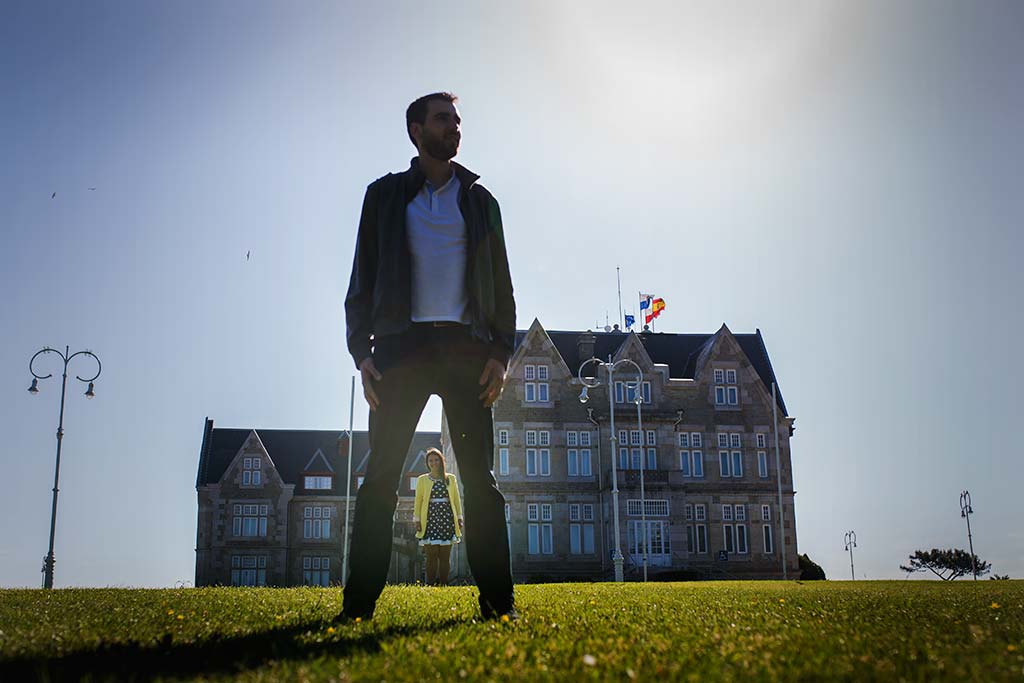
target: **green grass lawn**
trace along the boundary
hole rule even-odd
[[[518,586],[516,596],[522,619],[511,623],[479,621],[474,588],[387,587],[372,621],[333,628],[327,622],[341,607],[341,589],[252,589],[236,588],[157,590],[98,589],[0,590],[0,680],[409,681],[748,680],[1024,681],[1024,581],[892,582],[707,582],[660,584],[563,584]]]

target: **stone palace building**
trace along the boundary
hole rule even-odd
[[[504,393],[493,409],[495,428],[494,473],[504,494],[514,576],[517,581],[606,580],[613,577],[616,544],[623,555],[626,580],[641,579],[645,540],[650,578],[778,578],[799,576],[790,444],[794,421],[788,414],[761,334],[734,334],[724,325],[714,334],[546,331],[536,319],[528,330],[519,331]],[[348,432],[216,428],[206,420],[197,479],[199,509],[195,585],[325,585],[342,583]],[[420,579],[422,562],[412,534],[413,479],[427,470],[422,456],[429,446],[440,446],[456,475],[457,467],[443,423],[441,432],[416,433],[400,485],[390,582]],[[607,375],[590,364],[588,402],[581,402],[580,363],[591,357],[632,360],[643,370],[639,426],[635,400],[635,370],[620,363],[614,376],[615,434],[611,432]],[[354,433],[352,504],[369,455],[366,432]],[[453,582],[471,579],[458,545],[451,572]],[[618,486],[620,539],[614,537],[613,489]]]

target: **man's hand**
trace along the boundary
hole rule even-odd
[[[365,398],[371,410],[374,411],[382,404],[373,387],[373,382],[382,380],[382,376],[376,368],[372,357],[368,357],[361,362],[359,367],[361,375],[361,379]]]
[[[491,407],[500,396],[503,388],[505,377],[505,365],[494,359],[488,359],[479,380],[479,384],[486,387],[477,397],[483,401],[484,407]]]

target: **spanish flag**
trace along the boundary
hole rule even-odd
[[[663,298],[656,298],[652,300],[651,312],[645,316],[645,322],[649,324],[667,307]]]

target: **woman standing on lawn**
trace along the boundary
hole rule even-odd
[[[444,455],[435,447],[426,452],[426,463],[430,471],[417,479],[414,508],[414,521],[418,524],[417,537],[426,554],[426,584],[447,585],[450,566],[451,545],[460,542],[464,525],[461,500],[455,475],[446,473]]]

